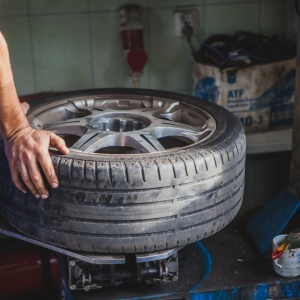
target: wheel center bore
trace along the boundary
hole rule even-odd
[[[118,112],[116,113],[108,113],[96,116],[93,117],[90,122],[90,126],[101,131],[124,132],[134,131],[142,129],[147,127],[152,123],[147,117],[132,113],[125,112],[123,113]]]

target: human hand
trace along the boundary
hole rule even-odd
[[[47,188],[43,179],[43,173],[52,188],[56,188],[59,184],[48,149],[50,145],[54,147],[63,154],[68,154],[69,151],[65,144],[64,140],[52,132],[41,130],[37,130],[29,126],[16,132],[10,138],[5,141],[5,151],[10,167],[12,179],[14,183],[19,189],[25,193],[30,190],[36,198],[46,199],[49,195]]]

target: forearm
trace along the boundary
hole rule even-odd
[[[41,130],[37,130],[31,127],[24,112],[26,108],[22,107],[18,97],[14,83],[7,44],[3,36],[0,31],[0,132],[5,142],[5,153],[10,167],[12,180],[21,191],[25,192],[29,189],[37,198],[47,198],[49,193],[44,181],[44,176],[53,189],[58,186],[58,181],[49,152],[49,145],[53,146],[63,154],[67,154],[68,150],[63,139],[54,134],[53,132]]]
[[[13,79],[13,75],[12,73],[7,45],[1,33],[0,34],[0,95],[0,132],[3,138],[6,139],[10,138],[14,133],[24,128],[29,127],[28,121],[22,110],[16,90]]]

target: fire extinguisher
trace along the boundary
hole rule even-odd
[[[125,57],[126,62],[129,70],[129,74],[132,78],[134,87],[138,87],[140,82],[140,78],[142,74],[143,69],[147,62],[148,56],[144,48],[143,35],[143,31],[144,31],[140,16],[140,10],[139,6],[135,5],[125,5],[119,9],[120,28],[122,41]]]
[[[21,297],[25,297],[56,288],[58,275],[57,260],[53,253],[44,249],[23,243],[11,247],[7,247],[1,250],[0,251],[0,300],[12,300]]]

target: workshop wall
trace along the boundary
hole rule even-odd
[[[120,6],[132,3],[142,6],[142,19],[145,30],[144,41],[149,60],[141,80],[141,87],[167,90],[191,94],[192,84],[191,60],[188,47],[185,40],[174,36],[173,13],[175,8],[190,8],[197,9],[199,16],[198,36],[192,41],[197,48],[201,41],[210,35],[223,32],[231,34],[239,30],[248,30],[269,35],[276,34],[281,37],[285,37],[286,23],[286,0],[135,0],[131,1],[119,0],[100,1],[96,0],[0,0],[0,29],[5,35],[10,46],[11,58],[17,88],[20,95],[43,91],[55,91],[72,90],[96,87],[130,87],[132,84],[127,72],[121,44],[117,11]]]

